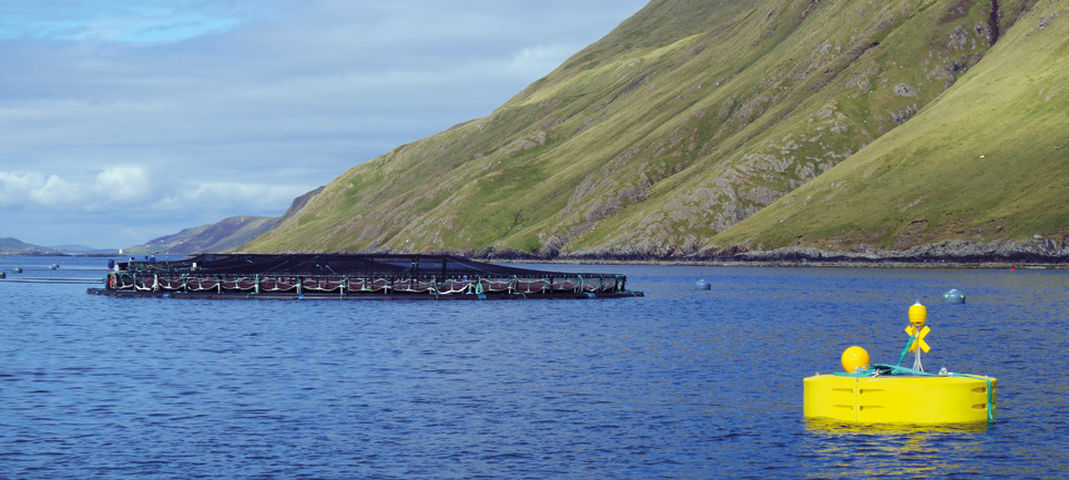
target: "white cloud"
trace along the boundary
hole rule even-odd
[[[56,174],[46,174],[39,172],[20,172],[0,171],[0,205],[10,207],[51,207],[82,210],[124,206],[128,202],[145,200],[151,192],[151,186],[143,167],[115,167],[99,172],[96,176],[85,181],[71,180]]]
[[[45,179],[38,174],[34,174],[0,171],[0,207],[7,207],[26,204],[32,202],[32,195],[34,191],[44,185]]]
[[[0,170],[0,206],[20,208],[54,207],[77,211],[128,210],[142,210],[173,214],[192,209],[203,211],[222,212],[230,210],[250,212],[277,211],[307,190],[304,186],[211,181],[203,182],[164,182],[162,178],[151,175],[142,167],[134,166],[111,167],[83,181],[73,181],[54,174],[6,172]]]
[[[234,215],[253,214],[248,212],[259,212],[277,210],[278,205],[288,205],[292,200],[306,191],[303,187],[276,185],[210,182],[197,184],[186,184],[181,188],[173,189],[153,203],[150,208],[165,211],[180,211],[191,208],[214,211],[232,211],[243,208],[246,213],[234,213]],[[274,215],[281,215],[280,210]]]
[[[30,191],[29,199],[33,202],[41,206],[60,207],[72,205],[84,200],[83,193],[84,189],[56,175],[49,175],[45,181]]]
[[[73,230],[19,222],[17,214],[78,227],[77,234],[108,241],[116,230],[112,217],[149,226],[143,229],[124,225],[122,232],[177,230],[237,214],[281,214],[295,196],[324,184],[355,165],[407,143],[486,114],[639,9],[646,0],[550,0],[535,2],[401,0],[368,2],[345,0],[39,0],[0,3],[0,134],[0,207],[0,225],[21,225],[0,234],[27,240]],[[110,219],[107,225],[94,226],[85,211]],[[43,243],[76,243],[77,239],[56,238]]]
[[[93,186],[97,198],[106,198],[113,204],[144,201],[150,199],[154,189],[153,182],[143,167],[131,166],[125,167],[113,167],[99,173]]]

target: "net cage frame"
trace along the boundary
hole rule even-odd
[[[557,295],[638,296],[642,293],[626,289],[626,275],[607,273],[580,273],[538,270],[487,263],[452,255],[400,254],[336,254],[200,254],[183,259],[157,262],[152,260],[120,262],[107,275],[105,288],[100,293],[160,294],[269,296],[333,296],[343,298],[358,296],[408,296],[431,295],[435,298],[458,295],[544,297]]]

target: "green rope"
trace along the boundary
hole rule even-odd
[[[916,340],[916,336],[910,336],[910,340],[900,354],[898,361],[896,366],[900,366],[904,359]]]

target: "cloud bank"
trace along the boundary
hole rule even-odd
[[[347,169],[401,145],[487,113],[641,8],[645,1],[609,0],[528,2],[400,0],[386,2],[338,0],[79,0],[39,0],[0,7],[0,117],[0,234],[44,245],[81,243],[97,247],[122,247],[236,214],[280,215],[294,197],[332,180]]]

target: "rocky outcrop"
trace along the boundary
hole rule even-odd
[[[552,252],[532,253],[512,249],[502,250],[489,249],[461,252],[441,252],[464,255],[492,261],[596,262],[669,263],[737,265],[814,266],[916,267],[985,267],[1021,265],[1045,268],[1069,268],[1069,238],[1040,238],[1027,241],[1008,241],[986,242],[953,241],[928,244],[901,250],[872,248],[864,245],[850,251],[828,250],[810,247],[789,247],[771,250],[748,250],[741,245],[700,253],[663,250],[652,254],[646,249],[620,249],[563,255]]]

